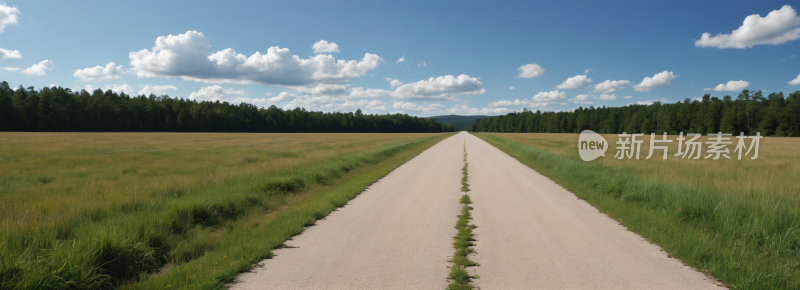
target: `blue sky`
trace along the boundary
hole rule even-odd
[[[800,5],[775,1],[624,1],[477,2],[455,1],[388,2],[290,1],[286,3],[185,1],[0,1],[0,78],[14,86],[63,86],[74,90],[111,88],[132,94],[153,93],[200,100],[245,101],[261,106],[300,107],[316,111],[353,111],[359,107],[367,113],[407,113],[411,115],[474,114],[492,115],[527,109],[566,111],[582,106],[617,106],[658,100],[670,102],[711,94],[715,96],[736,95],[743,89],[790,93],[800,89],[800,19],[796,11]]]

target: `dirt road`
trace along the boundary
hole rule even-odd
[[[678,260],[670,258],[659,247],[648,242],[636,234],[628,231],[618,223],[562,187],[482,140],[470,134],[466,141],[473,206],[477,253],[471,257],[482,266],[469,268],[472,273],[480,275],[474,284],[483,289],[717,289],[712,280],[707,279],[705,275],[685,266]]]
[[[447,286],[448,262],[453,255],[452,238],[456,232],[454,228],[459,211],[461,168],[463,164],[463,145],[465,134],[461,133],[440,142],[396,169],[338,210],[286,243],[297,248],[276,249],[274,258],[262,261],[251,273],[245,273],[239,276],[230,289],[443,289]]]
[[[474,284],[483,289],[716,289],[713,281],[677,260],[669,258],[658,246],[649,243],[550,180],[476,137],[462,132],[435,145],[389,174],[342,208],[286,243],[294,248],[276,250],[277,257],[260,262],[253,272],[240,275],[230,289],[445,289],[452,255],[452,238],[456,232],[454,227],[459,210],[460,184],[464,139],[467,145],[472,203],[476,238],[475,254],[469,257],[482,265],[468,269],[481,277]]]

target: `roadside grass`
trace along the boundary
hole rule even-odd
[[[472,202],[468,194],[470,190],[468,182],[468,168],[466,148],[464,144],[464,166],[462,169],[462,186],[461,191],[464,193],[460,199],[460,202],[463,206],[455,227],[458,231],[455,237],[453,245],[456,250],[452,262],[451,271],[448,278],[451,282],[446,289],[453,290],[466,290],[475,288],[469,283],[474,279],[479,277],[471,275],[466,271],[466,267],[479,266],[479,264],[471,260],[467,256],[474,252],[474,235],[472,232],[476,226],[469,223],[472,218],[470,211],[473,209],[469,206]]]
[[[639,233],[688,265],[706,271],[734,289],[800,289],[800,204],[797,177],[797,151],[786,152],[784,145],[793,142],[768,138],[762,139],[760,157],[756,160],[675,160],[675,155],[667,160],[643,160],[646,155],[644,145],[642,160],[612,160],[614,149],[610,147],[606,157],[592,162],[584,162],[577,157],[577,136],[562,136],[567,134],[536,134],[479,134],[475,135],[553,180],[627,227],[631,231]],[[780,158],[791,154],[795,159],[785,160]],[[604,137],[612,142],[616,141],[613,135]],[[513,137],[528,144],[509,139]],[[743,171],[750,176],[740,176]],[[776,168],[768,167],[782,164]]]
[[[221,289],[235,274],[247,269],[256,261],[269,255],[269,251],[359,193],[370,184],[415,155],[451,134],[182,134],[2,133],[0,139],[0,200],[2,224],[0,231],[0,289],[73,289],[124,288],[162,289],[169,287]],[[199,264],[185,275],[176,275],[191,266]]]

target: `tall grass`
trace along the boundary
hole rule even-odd
[[[733,191],[722,185],[725,181],[698,183],[680,173],[667,178],[653,173],[663,169],[635,167],[640,165],[625,166],[612,160],[585,162],[571,154],[555,153],[508,139],[506,135],[474,134],[558,183],[595,206],[633,231],[639,233],[685,263],[708,272],[728,285],[737,289],[800,289],[800,203],[795,194],[779,192],[771,194],[761,191],[741,189]],[[706,172],[711,176],[724,176],[724,172],[710,173],[720,170],[712,159],[689,164],[679,170],[687,172]],[[762,143],[761,154],[769,156],[772,149]],[[793,179],[784,179],[782,183],[794,183]],[[577,138],[571,148],[577,151]],[[787,174],[774,171],[775,175]],[[787,188],[780,186],[774,186],[770,188]]]
[[[351,173],[364,169],[384,166],[382,161],[426,148],[447,135],[439,134],[67,134],[3,133],[4,144],[0,147],[3,223],[0,237],[0,288],[27,289],[92,289],[136,286],[135,282],[150,281],[155,270],[170,278],[171,268],[218,253],[222,244],[244,235],[295,205],[313,202],[306,192],[311,188],[321,188],[338,183],[345,176],[356,177]],[[239,271],[257,259],[267,256],[274,243],[254,243],[249,240],[249,246],[260,255],[240,254]],[[237,272],[228,268],[226,273],[196,277],[194,285],[220,287]],[[295,234],[309,223],[306,215],[304,220],[289,219],[290,234]],[[324,210],[314,209],[310,222],[327,214]],[[280,243],[290,236],[277,232],[273,238]],[[339,197],[333,205],[342,204],[347,200]]]

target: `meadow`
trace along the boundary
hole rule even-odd
[[[689,160],[674,155],[677,151],[677,141],[671,143],[667,160],[662,160],[661,151],[656,149],[653,159],[645,159],[649,152],[649,135],[642,145],[640,159],[614,159],[617,135],[609,134],[603,135],[610,145],[606,155],[591,162],[582,161],[578,154],[578,134],[517,133],[475,133],[481,138],[555,181],[635,232],[659,245],[671,255],[681,259],[685,263],[712,275],[734,289],[800,289],[800,182],[796,181],[800,173],[800,154],[797,150],[800,139],[767,137],[762,139],[757,160],[750,160],[751,155],[736,161],[736,154],[730,154],[732,159],[711,159]],[[668,136],[673,140],[678,136]]]
[[[370,184],[425,149],[451,134],[357,134],[117,133],[7,133],[0,134],[0,283],[2,289],[86,289],[109,288],[160,289],[174,287],[219,289],[258,260],[269,256],[272,249],[359,193]],[[208,267],[212,260],[219,267]]]

